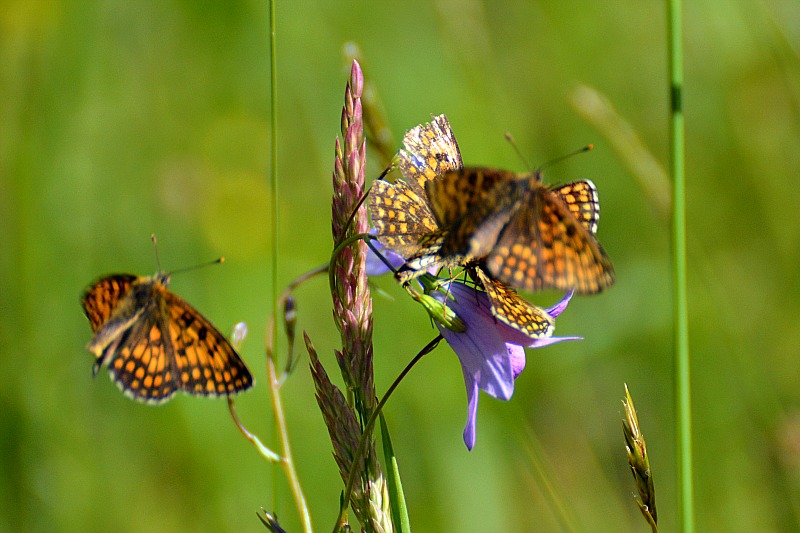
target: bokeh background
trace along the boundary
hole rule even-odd
[[[299,528],[281,471],[263,461],[233,427],[224,402],[180,396],[159,409],[137,404],[122,396],[105,375],[91,377],[90,330],[79,304],[80,292],[91,280],[114,271],[149,275],[157,269],[149,234],[158,235],[161,266],[168,271],[225,255],[226,264],[174,276],[172,287],[225,331],[243,319],[251,329],[242,353],[259,383],[236,403],[245,425],[275,446],[264,367],[263,332],[270,305],[269,133],[268,6],[260,1],[229,3],[178,1],[87,2],[4,0],[0,8],[0,531],[264,531],[254,514],[260,506],[277,510],[289,532]],[[330,252],[330,175],[346,77],[345,42],[359,43],[366,79],[376,88],[396,144],[405,130],[442,112],[449,116],[466,162],[521,171],[594,142],[595,151],[553,165],[545,175],[551,183],[591,177],[603,201],[599,236],[616,264],[617,285],[601,296],[576,298],[558,322],[558,333],[586,339],[532,352],[510,403],[481,397],[477,448],[468,454],[460,437],[467,409],[460,368],[452,350],[442,345],[414,369],[386,408],[415,531],[647,531],[635,504],[621,430],[623,383],[630,385],[649,447],[663,531],[677,527],[670,244],[659,169],[668,159],[665,9],[661,2],[492,2],[441,0],[432,2],[280,2],[278,9],[279,278],[281,285],[326,261]],[[698,530],[733,531],[800,531],[800,303],[797,274],[800,255],[800,4],[792,0],[705,1],[688,3],[685,12],[689,275]],[[282,390],[296,458],[316,528],[327,531],[335,517],[341,485],[304,359]],[[375,380],[380,393],[434,333],[426,315],[389,279],[378,279],[375,307]],[[299,328],[308,331],[334,377],[333,349],[338,345],[326,282],[321,278],[298,290]],[[512,131],[526,164],[502,137]],[[560,296],[545,292],[531,298],[544,306]],[[598,111],[596,94],[616,112]],[[369,177],[378,175],[381,166],[371,158]]]

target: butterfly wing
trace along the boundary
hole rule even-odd
[[[84,292],[81,304],[94,332],[101,328],[109,319],[113,311],[118,305],[120,301],[129,291],[137,276],[129,274],[118,274],[105,277],[95,282]]]
[[[117,340],[108,346],[104,355],[98,361],[108,358],[108,368],[110,377],[127,396],[137,401],[152,404],[161,404],[171,399],[179,388],[173,363],[173,346],[170,340],[166,318],[163,314],[164,298],[155,291],[154,296],[145,303],[145,309],[127,330],[122,331]]]
[[[442,265],[442,258],[439,252],[443,233],[431,212],[424,185],[446,172],[461,168],[463,164],[457,142],[445,115],[438,115],[429,123],[421,124],[407,131],[403,139],[403,146],[398,153],[398,165],[405,180],[398,180],[393,183],[377,180],[373,182],[369,200],[370,213],[380,242],[390,249],[411,260],[410,264],[405,265],[400,280],[407,281],[420,274],[430,267]]]
[[[547,288],[566,290],[574,289],[581,294],[596,294],[614,283],[614,271],[610,260],[603,249],[583,223],[577,219],[567,205],[545,187],[533,185],[530,191],[531,200],[516,211],[502,231],[496,245],[486,259],[487,268],[494,276],[515,288],[531,291]]]
[[[497,208],[498,201],[507,196],[504,190],[513,177],[512,173],[486,168],[471,167],[447,172],[425,184],[426,193],[434,216],[441,227],[450,229],[468,222],[481,220],[485,214]]]
[[[515,194],[518,187],[511,173],[485,168],[466,168],[446,172],[425,184],[425,191],[439,230],[421,239],[423,246],[408,258],[407,264],[414,269],[420,269],[433,264],[452,267],[464,265],[468,260],[482,257],[488,254],[496,241],[498,234],[513,211],[513,204],[519,203],[519,194]]]
[[[446,115],[438,115],[429,123],[421,124],[407,131],[403,138],[403,145],[398,154],[398,165],[401,173],[409,185],[419,196],[423,196],[425,192],[425,184],[448,171],[460,169],[463,165],[459,147]]]
[[[581,224],[593,235],[597,234],[600,212],[599,197],[595,185],[589,180],[581,180],[575,182],[549,188],[551,192],[563,202]]]
[[[549,337],[554,333],[555,321],[549,314],[542,309],[531,304],[519,297],[515,291],[503,283],[488,276],[482,267],[478,265],[473,270],[484,289],[490,301],[493,315],[501,322],[519,331],[532,338],[538,338]]]
[[[164,296],[169,339],[171,343],[176,384],[183,390],[194,395],[211,396],[231,395],[249,389],[253,384],[253,379],[246,365],[220,331],[189,304],[173,293],[165,291]]]
[[[377,231],[378,239],[383,245],[405,257],[410,257],[419,251],[422,246],[420,240],[439,229],[430,211],[427,201],[405,182],[399,181],[392,183],[381,180],[374,180],[369,195],[369,206],[372,222]]]
[[[522,206],[526,196],[527,184],[512,173],[491,169],[469,168],[460,173],[459,179],[460,183],[447,192],[448,182],[452,179],[449,174],[428,186],[432,197],[432,210],[449,221],[447,236],[442,245],[442,255],[459,254],[471,260],[480,259],[488,255],[495,246],[500,233],[514,213]],[[459,199],[450,201],[449,210],[437,207],[443,203],[436,201],[433,197],[446,199],[455,197]]]

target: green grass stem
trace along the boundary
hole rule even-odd
[[[677,445],[680,531],[687,533],[694,533],[693,466],[692,449],[690,358],[688,338],[687,271],[686,243],[685,146],[685,132],[683,106],[682,0],[668,0],[668,44],[670,95],[670,163],[673,180],[673,228],[674,325],[675,361],[675,388],[677,429],[676,433]]]
[[[278,288],[278,257],[279,214],[278,193],[278,142],[277,94],[276,23],[276,6],[277,0],[269,0],[270,16],[270,31],[269,35],[270,49],[270,106],[271,122],[270,149],[271,153],[270,160],[270,183],[272,239],[271,260],[271,265],[270,269],[272,290],[271,301],[273,305],[277,302]]]

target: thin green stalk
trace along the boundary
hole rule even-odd
[[[270,302],[273,308],[273,317],[277,309],[278,243],[278,176],[277,169],[278,155],[277,144],[278,134],[277,111],[276,21],[276,6],[277,0],[268,0],[269,10],[269,38],[270,60],[270,186],[271,199],[270,204],[272,235],[270,279],[271,285]],[[277,480],[273,470],[272,481],[273,509],[278,508],[278,497],[280,493]],[[274,348],[277,339],[273,336],[274,327],[267,336],[266,343]],[[267,366],[274,366],[274,362],[269,361]],[[268,347],[267,354],[273,353]]]
[[[694,533],[694,514],[690,371],[690,359],[688,337],[687,274],[686,239],[685,156],[685,134],[683,106],[682,4],[682,0],[668,0],[668,43],[671,110],[670,123],[671,134],[670,157],[671,172],[673,176],[673,267],[674,285],[675,357],[676,389],[678,479],[681,529],[684,533]]]
[[[388,389],[372,413],[370,418],[364,428],[356,450],[351,463],[351,469],[341,501],[340,510],[336,523],[333,529],[333,533],[338,533],[343,525],[345,514],[349,506],[350,498],[358,472],[358,469],[354,466],[361,461],[373,430],[374,425],[387,401],[400,383],[417,362],[425,355],[434,349],[443,338],[440,334],[426,345],[411,361],[403,370],[394,381]]]
[[[349,237],[344,240],[336,246],[331,255],[331,259],[329,265],[333,264],[339,253],[345,248],[354,242],[361,240],[367,241],[374,237],[366,232],[362,234],[356,234]],[[332,268],[328,268],[329,280],[329,285],[332,292],[336,289],[336,271]]]
[[[277,72],[276,49],[276,6],[277,0],[269,0],[270,18],[270,32],[269,36],[270,46],[270,79],[271,85],[270,89],[271,137],[271,156],[270,181],[272,225],[271,275],[272,289],[272,302],[277,302],[278,253],[279,218],[278,213],[278,174],[277,170],[278,158],[278,148],[277,95]]]
[[[267,358],[267,369],[276,427],[281,443],[282,459],[281,463],[297,508],[303,524],[303,532],[309,533],[313,531],[310,515],[294,463],[282,403],[280,391],[280,381],[271,352]]]
[[[228,397],[229,412],[235,424],[244,437],[255,446],[260,455],[270,462],[277,463],[282,461],[281,457],[263,444],[257,436],[249,431],[241,422],[235,410],[234,402],[233,398]]]
[[[270,180],[272,227],[271,272],[271,302],[273,306],[273,314],[268,326],[267,337],[267,373],[271,394],[276,429],[281,443],[282,465],[303,524],[304,532],[309,533],[313,531],[310,515],[294,464],[280,394],[281,381],[276,370],[273,348],[276,344],[276,333],[274,322],[277,313],[278,293],[278,265],[279,261],[278,246],[279,227],[278,160],[277,78],[276,29],[276,8],[277,0],[269,0],[270,22],[269,34],[270,54],[270,67],[271,157]]]
[[[299,515],[303,524],[303,532],[312,533],[313,529],[309,511],[294,463],[281,397],[281,389],[283,377],[277,373],[274,355],[274,347],[277,339],[275,324],[279,306],[290,294],[292,290],[307,280],[327,270],[326,264],[301,276],[290,285],[280,298],[275,300],[275,306],[267,324],[266,339],[266,366],[268,382],[270,388],[275,426],[281,445],[281,463],[290,488]]]

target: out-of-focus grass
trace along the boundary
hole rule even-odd
[[[172,287],[225,330],[245,319],[251,331],[242,353],[261,383],[237,402],[240,417],[270,441],[261,334],[269,299],[267,7],[257,2],[221,7],[182,1],[109,5],[51,2],[5,2],[0,11],[0,352],[0,531],[261,531],[254,510],[274,505],[273,466],[265,464],[236,432],[222,402],[180,397],[162,408],[141,407],[121,395],[103,374],[92,381],[88,325],[79,308],[79,291],[95,277],[120,270],[149,275],[156,268],[148,235],[158,234],[163,268],[172,269],[225,255],[226,265],[176,276]],[[667,162],[667,111],[664,9],[659,3],[492,3],[441,1],[382,5],[329,2],[278,4],[279,136],[282,283],[326,260],[330,249],[329,196],[333,149],[346,73],[340,47],[352,39],[362,47],[365,75],[380,91],[394,137],[433,114],[448,114],[467,163],[525,170],[502,136],[508,130],[535,165],[593,141],[596,150],[547,169],[550,182],[590,177],[599,187],[603,211],[599,236],[615,262],[619,282],[603,296],[576,299],[559,321],[558,333],[585,336],[585,341],[533,352],[510,403],[482,399],[476,450],[467,454],[460,439],[466,412],[462,378],[455,356],[444,346],[423,359],[385,409],[400,463],[414,531],[558,530],[558,521],[539,485],[523,442],[532,430],[549,479],[578,526],[595,531],[629,531],[645,526],[633,501],[620,428],[619,390],[626,381],[635,393],[640,420],[646,427],[663,531],[675,528],[669,233],[613,145],[573,110],[568,97],[579,83],[602,92],[662,164]],[[800,188],[793,185],[800,173],[800,8],[794,3],[753,2],[735,5],[692,4],[685,10],[690,338],[694,364],[695,452],[698,530],[785,531],[800,526],[800,363],[800,297],[796,272],[800,257]],[[284,396],[298,464],[316,525],[323,530],[336,514],[340,484],[306,368],[300,365]],[[380,392],[433,334],[427,319],[387,278],[376,282],[397,300],[375,300],[376,384]],[[321,356],[331,362],[335,337],[325,285],[312,283],[298,292],[299,327],[311,331]],[[289,497],[281,494],[277,512],[290,531],[298,529]],[[533,299],[547,305],[560,296],[542,293]]]

